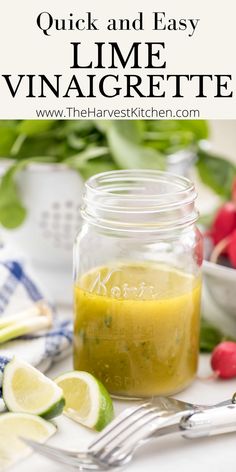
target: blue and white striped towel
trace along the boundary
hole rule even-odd
[[[54,361],[58,361],[67,355],[71,352],[72,338],[72,324],[71,320],[65,319],[59,319],[54,312],[54,318],[53,327],[46,332],[37,333],[19,338],[0,345],[0,412],[4,405],[1,399],[1,385],[2,375],[5,366],[13,356],[17,356],[43,371],[46,371]],[[18,260],[12,260],[1,256],[5,252],[0,251],[0,316],[10,316],[31,305],[32,303],[44,298],[38,287],[26,271],[22,262]]]

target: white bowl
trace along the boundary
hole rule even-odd
[[[203,267],[204,281],[206,285],[207,289],[213,300],[225,315],[229,315],[236,319],[236,269],[229,268],[212,262],[204,261]]]

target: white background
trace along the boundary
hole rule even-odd
[[[118,41],[121,48],[125,48],[134,41],[164,41],[166,45],[167,70],[163,73],[176,74],[232,74],[234,79],[232,85],[235,91],[236,71],[236,64],[234,50],[236,42],[235,21],[236,8],[235,0],[226,0],[222,3],[203,0],[192,2],[188,0],[161,0],[157,3],[155,0],[130,2],[123,0],[112,2],[105,0],[88,0],[84,3],[73,0],[62,2],[55,0],[35,2],[31,0],[9,0],[5,2],[1,0],[0,21],[0,74],[45,74],[49,76],[56,74],[63,74],[66,88],[73,72],[70,68],[71,60],[71,41],[79,41],[83,43],[83,59],[87,61],[92,53],[94,41]],[[185,99],[120,99],[106,99],[102,97],[95,99],[30,99],[24,98],[24,91],[14,99],[10,96],[2,79],[0,85],[0,118],[36,118],[35,108],[59,108],[67,106],[82,108],[95,105],[100,108],[117,108],[131,106],[140,106],[160,108],[200,108],[202,118],[221,119],[236,118],[236,96],[232,99],[193,99],[193,90],[189,89]],[[80,32],[56,31],[48,38],[36,26],[36,16],[43,11],[48,11],[56,18],[67,18],[71,11],[75,17],[82,17],[86,11],[92,11],[96,17],[100,19],[101,30],[93,32],[84,31]],[[190,39],[184,31],[152,31],[151,26],[152,11],[165,11],[168,18],[201,18],[195,33]],[[144,11],[146,31],[136,31],[108,32],[105,26],[108,18],[136,18],[138,11]],[[159,69],[151,71],[151,73],[161,73]],[[208,95],[212,97],[212,88]],[[140,69],[141,73],[145,73],[144,69]],[[131,74],[136,72],[131,69]],[[100,73],[105,74],[103,69]]]

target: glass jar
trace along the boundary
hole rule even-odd
[[[194,378],[197,368],[199,344],[199,323],[202,255],[202,237],[195,225],[198,215],[194,205],[196,194],[194,186],[188,179],[164,172],[145,170],[127,170],[102,173],[90,178],[85,185],[84,203],[82,208],[83,226],[75,242],[74,259],[74,367],[91,373],[101,380],[111,394],[121,397],[143,397],[173,394],[185,388]]]

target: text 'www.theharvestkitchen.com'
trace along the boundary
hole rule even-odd
[[[37,118],[73,119],[142,119],[140,118],[149,119],[200,119],[200,109],[178,109],[174,110],[170,109],[163,109],[134,107],[123,109],[103,109],[88,107],[89,108],[78,109],[74,107],[66,107],[63,109],[36,109],[35,113]]]

